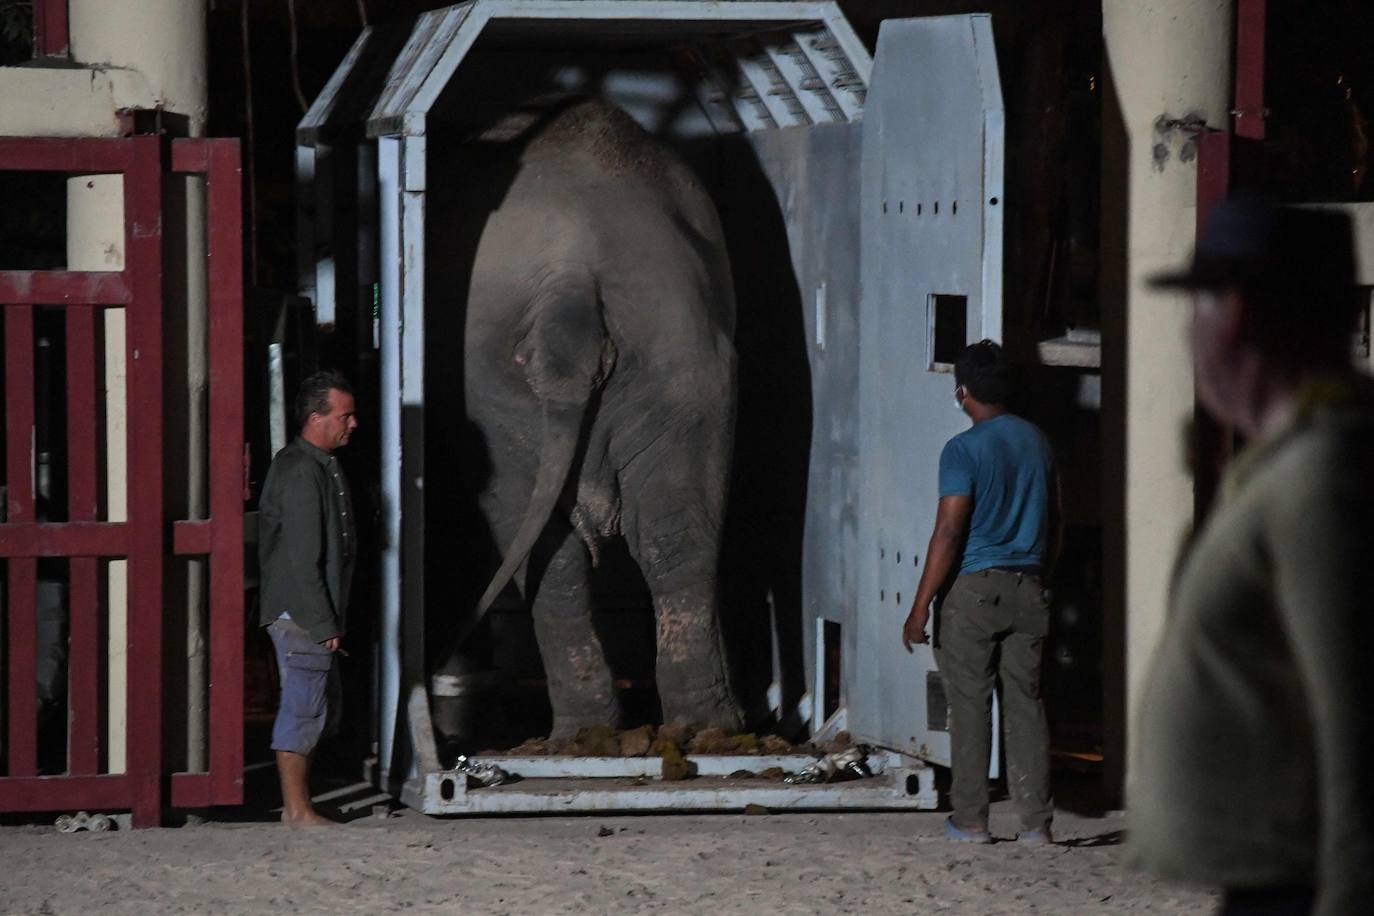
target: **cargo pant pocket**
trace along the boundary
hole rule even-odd
[[[973,576],[961,576],[952,584],[939,605],[940,609],[951,616],[974,612],[980,608],[995,606],[998,602],[998,596],[985,582]]]
[[[332,655],[317,653],[289,652],[285,654],[286,668],[282,680],[282,710],[293,717],[311,719],[324,716],[327,710],[328,682],[332,661]]]
[[[1042,639],[1048,635],[1050,626],[1050,613],[1052,597],[1049,590],[1034,582],[1025,582],[1018,590],[1017,608],[1013,625],[1014,632]]]

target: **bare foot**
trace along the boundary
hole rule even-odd
[[[327,827],[338,826],[338,822],[332,820],[319,814],[312,809],[308,809],[303,813],[290,813],[283,809],[281,821],[284,825],[292,827]]]

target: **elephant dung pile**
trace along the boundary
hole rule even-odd
[[[714,727],[697,730],[683,725],[645,726],[626,730],[615,730],[607,725],[583,727],[571,738],[530,739],[506,752],[490,751],[486,755],[515,757],[546,756],[587,757],[657,757],[662,759],[662,780],[677,781],[693,778],[698,770],[691,757],[750,757],[819,756],[839,753],[854,748],[850,733],[842,732],[823,744],[806,743],[795,745],[780,736],[749,733],[732,734]],[[781,766],[772,766],[762,770],[743,768],[731,773],[731,778],[758,778],[768,780],[782,780],[787,775]]]
[[[753,733],[728,734],[720,728],[708,728],[697,731],[688,726],[668,725],[657,727],[649,725],[622,731],[599,725],[580,729],[571,739],[531,739],[504,753],[513,756],[574,756],[629,757],[660,756],[666,760],[693,755],[784,755],[815,752],[810,745],[797,746],[776,735],[759,736]]]

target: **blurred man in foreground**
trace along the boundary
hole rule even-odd
[[[1215,209],[1188,271],[1155,281],[1196,294],[1191,335],[1199,400],[1207,412],[1245,437],[1248,444],[1228,469],[1217,502],[1185,556],[1172,595],[1172,614],[1140,703],[1128,797],[1131,859],[1158,875],[1224,886],[1223,914],[1364,913],[1374,898],[1374,668],[1369,659],[1374,632],[1369,575],[1374,563],[1374,388],[1349,365],[1357,313],[1351,226],[1343,214],[1275,207],[1256,200],[1232,199]]]

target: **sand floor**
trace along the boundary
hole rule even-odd
[[[608,913],[670,911],[689,913],[1141,913],[1206,914],[1216,905],[1210,893],[1153,881],[1120,866],[1122,817],[1057,815],[1058,846],[1030,848],[1006,841],[983,847],[951,844],[942,837],[943,813],[881,813],[522,818],[439,820],[404,811],[387,819],[369,816],[329,829],[291,830],[266,822],[223,823],[130,832],[59,834],[51,826],[0,826],[0,912],[8,914],[128,913]],[[993,836],[1010,838],[1016,829],[1006,802],[993,805]]]

